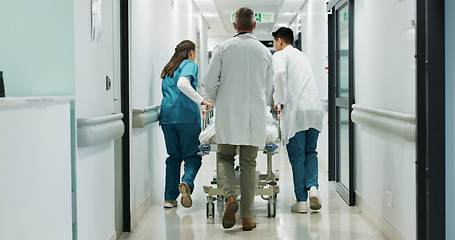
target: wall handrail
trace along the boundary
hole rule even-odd
[[[415,115],[411,114],[407,114],[385,110],[353,104],[352,106],[353,110],[351,114],[351,119],[354,123],[383,131],[399,137],[403,138],[407,141],[411,142],[415,142],[416,134],[416,119]]]
[[[152,106],[148,106],[140,108],[133,108],[132,127],[135,128],[142,128],[149,124],[156,122],[159,120],[160,109],[160,105],[154,105]]]
[[[78,147],[88,147],[97,145],[101,143],[105,142],[121,137],[124,133],[125,128],[122,119],[124,115],[122,113],[118,113],[114,114],[100,117],[88,118],[77,118],[77,143]]]
[[[370,113],[386,117],[400,120],[409,122],[414,123],[416,122],[416,116],[413,114],[407,114],[391,111],[379,109],[371,107],[363,106],[357,104],[353,104],[352,106],[353,110],[356,110]]]

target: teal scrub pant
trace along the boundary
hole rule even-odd
[[[294,186],[294,190],[297,201],[306,201],[308,197],[308,191],[312,186],[319,187],[318,180],[318,161],[316,148],[317,146],[317,140],[320,132],[313,128],[307,129],[309,130],[297,132],[294,137],[291,138],[286,146],[290,162],[292,167]]]
[[[184,161],[184,172],[181,181],[187,183],[193,191],[194,187],[194,181],[202,163],[202,156],[197,154],[200,143],[198,138],[201,130],[200,124],[162,124],[161,127],[164,134],[166,148],[169,156],[167,157],[166,162],[165,192],[164,194],[165,200],[176,200],[179,194],[178,186],[180,183],[180,170],[182,161]]]

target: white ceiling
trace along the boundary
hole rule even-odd
[[[274,12],[274,23],[257,23],[256,29],[254,31],[255,35],[268,35],[279,27],[282,26],[287,26],[295,17],[306,0],[193,0],[201,12],[203,17],[209,25],[209,30],[208,32],[209,36],[216,36],[231,35],[235,34],[235,30],[233,28],[231,18],[234,12],[241,7],[249,7],[255,12],[265,13],[266,12]]]

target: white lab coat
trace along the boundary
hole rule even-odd
[[[215,106],[215,132],[218,144],[245,145],[263,147],[266,141],[266,131],[265,112],[266,106],[271,100],[273,75],[272,56],[269,50],[252,34],[247,33],[245,34],[237,35],[231,39],[225,41],[215,47],[204,81],[204,86],[210,99]]]
[[[287,46],[283,50],[276,52],[273,56],[274,79],[273,80],[275,90],[273,94],[273,98],[276,105],[281,104],[285,104],[281,112],[281,119],[280,126],[283,144],[287,144],[290,138],[294,137],[297,132],[307,130],[311,127],[321,132],[324,113],[319,97],[314,77],[309,60],[305,54],[291,46]]]

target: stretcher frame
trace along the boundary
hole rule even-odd
[[[278,138],[276,142],[268,143],[262,148],[257,149],[267,155],[267,172],[263,174],[256,170],[257,182],[257,186],[255,190],[255,196],[259,195],[262,199],[267,201],[267,216],[273,219],[276,215],[276,205],[277,195],[279,192],[279,187],[277,183],[279,180],[279,175],[272,171],[272,161],[273,155],[279,153],[278,148],[280,141],[280,109],[279,105],[277,110],[278,130]],[[224,193],[217,181],[219,179],[217,175],[218,171],[215,170],[216,174],[210,184],[217,186],[203,186],[203,190],[207,194],[206,213],[207,218],[214,218],[215,212],[215,201],[224,199]],[[211,117],[213,117],[213,109],[207,109],[203,105],[202,112],[202,129],[205,130]],[[213,144],[202,144],[199,148],[199,155],[205,156],[212,152],[216,152],[217,144],[211,143]],[[236,195],[240,196],[240,189],[237,183],[236,191]],[[239,177],[239,174],[235,175]],[[216,166],[217,169],[218,164]]]

